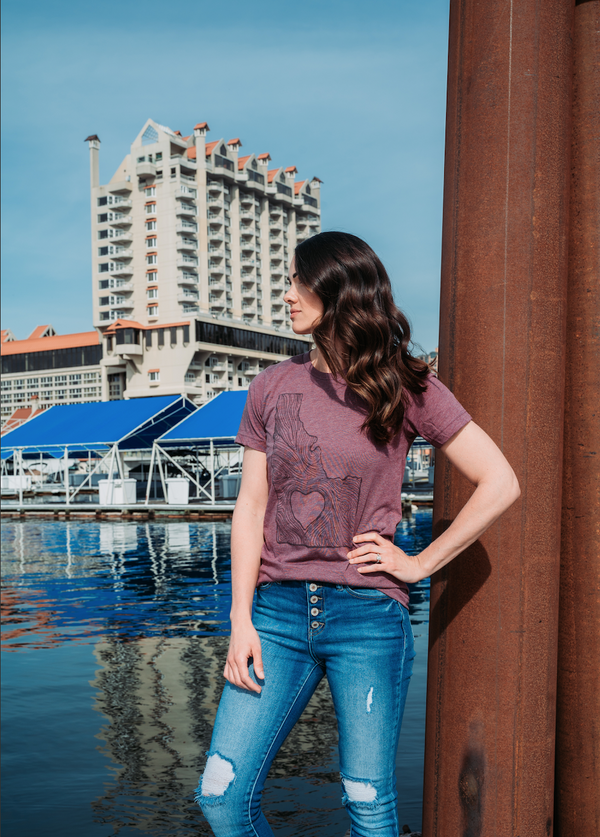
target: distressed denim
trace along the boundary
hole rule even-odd
[[[261,794],[272,761],[324,675],[328,678],[338,723],[343,802],[351,818],[351,837],[398,837],[395,761],[399,734],[414,655],[413,637],[407,609],[376,589],[350,587],[320,582],[288,581],[261,585],[258,590],[252,619],[261,639],[265,678],[260,695],[226,683],[217,714],[207,764],[195,796],[217,837],[272,837],[272,831],[260,807]]]

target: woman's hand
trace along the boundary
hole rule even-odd
[[[419,556],[409,556],[402,550],[376,532],[363,533],[352,538],[355,544],[362,544],[348,553],[349,564],[360,565],[356,567],[359,573],[366,574],[373,572],[385,572],[404,582],[413,583],[420,581],[428,576],[428,572],[423,569],[419,560]],[[381,561],[377,561],[379,555]]]
[[[264,680],[264,674],[260,639],[256,630],[252,624],[249,622],[242,627],[232,628],[228,653],[223,675],[227,681],[238,687],[259,693],[263,690],[252,678],[248,669],[248,659],[253,658],[254,671],[257,678]]]

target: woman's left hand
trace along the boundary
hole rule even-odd
[[[348,553],[349,564],[360,565],[356,567],[359,573],[364,574],[383,571],[404,582],[413,583],[420,581],[428,575],[421,565],[419,556],[409,556],[402,550],[376,532],[363,533],[352,538],[355,544],[362,544]]]

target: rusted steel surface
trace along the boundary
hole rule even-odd
[[[533,837],[552,834],[562,458],[570,145],[571,40],[572,4],[563,0],[451,0],[441,304],[440,377],[507,455],[521,483],[522,499],[475,544],[433,578],[430,623],[423,834],[429,837]],[[434,531],[438,534],[456,515],[473,490],[440,456],[435,478]]]
[[[574,25],[572,159],[568,294],[567,299],[567,340],[561,572],[559,634],[556,763],[556,834],[560,837],[573,834],[600,835],[600,0],[576,4]]]

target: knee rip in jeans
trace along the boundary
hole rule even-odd
[[[232,763],[222,757],[217,753],[209,755],[207,762],[200,784],[195,795],[196,802],[201,805],[212,801],[217,802],[222,800],[227,790],[235,778],[235,775]]]
[[[374,808],[379,804],[377,800],[377,790],[368,780],[354,779],[342,776],[342,783],[344,791],[343,802],[344,805],[372,808]]]

